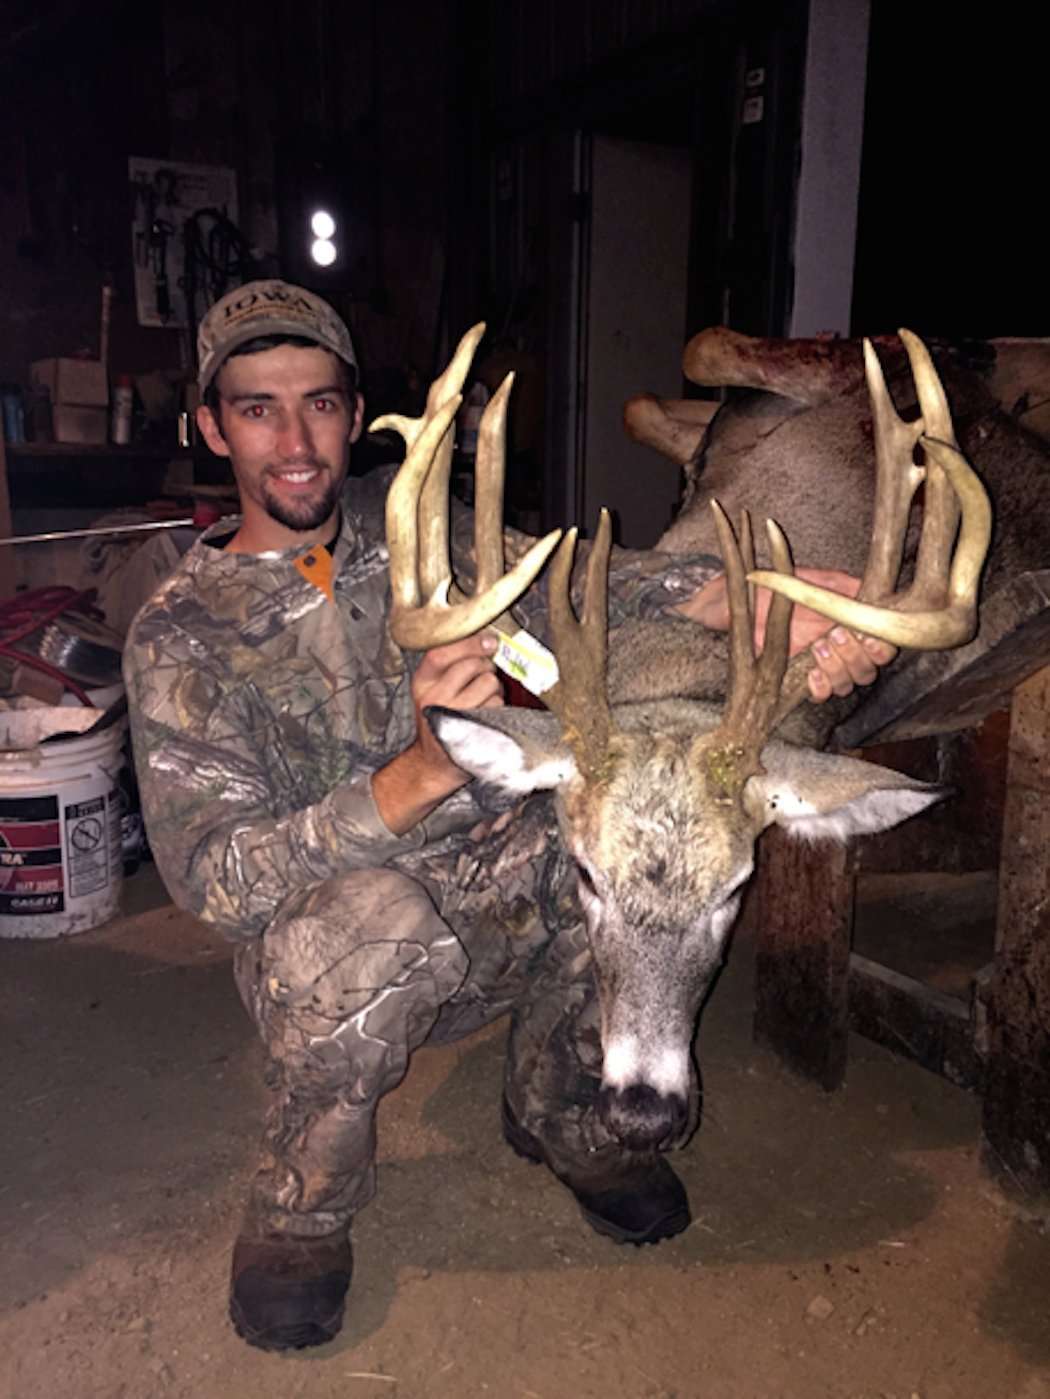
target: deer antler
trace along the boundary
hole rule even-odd
[[[395,414],[383,415],[371,424],[371,431],[389,427],[401,433],[409,451],[390,487],[386,503],[386,528],[393,602],[389,629],[396,643],[405,649],[424,650],[462,639],[492,624],[526,591],[556,546],[563,532],[557,529],[535,543],[509,572],[505,571],[502,530],[502,511],[507,403],[514,376],[509,373],[486,407],[480,424],[476,465],[475,526],[476,585],[473,596],[467,597],[454,585],[449,547],[448,500],[453,443],[452,424],[462,400],[461,390],[475,350],[485,331],[481,322],[463,336],[448,367],[430,386],[424,416],[414,419]]]
[[[865,366],[875,430],[876,486],[871,547],[856,600],[780,572],[750,571],[749,581],[808,606],[835,621],[907,649],[932,650],[953,648],[970,640],[977,630],[977,588],[991,538],[991,506],[982,482],[958,449],[946,396],[927,348],[917,336],[904,329],[898,331],[912,366],[921,417],[907,424],[896,413],[871,341],[864,342]],[[895,592],[911,503],[917,487],[926,480],[923,524],[914,579],[906,591]],[[807,675],[813,663],[808,651],[792,659],[787,669],[774,724],[776,728],[807,696]],[[918,444],[926,458],[926,469],[916,465],[912,454]]]
[[[791,602],[800,602],[837,621],[910,649],[948,649],[971,639],[977,626],[977,589],[991,534],[991,507],[984,487],[957,447],[946,396],[926,347],[912,332],[900,331],[914,374],[921,415],[915,423],[904,423],[894,408],[871,342],[865,341],[865,364],[876,435],[876,492],[871,548],[857,599],[851,599],[795,578],[787,542],[775,522],[767,521],[774,570],[754,570],[746,516],[740,546],[719,504],[712,502],[725,565],[731,619],[729,692],[719,729],[696,743],[720,800],[732,800],[743,780],[760,767],[759,756],[767,738],[806,696],[812,660],[806,652],[787,663]],[[914,580],[906,591],[895,593],[912,498],[921,481],[927,482],[924,520]],[[762,656],[755,661],[749,583],[769,587],[774,593]],[[928,462],[925,470],[914,463],[913,452],[918,443]]]
[[[761,770],[760,753],[777,722],[782,685],[788,664],[790,622],[793,605],[787,597],[774,595],[766,623],[764,646],[757,660],[754,653],[753,590],[747,585],[755,567],[750,521],[746,512],[742,515],[739,540],[719,502],[711,501],[725,569],[730,616],[729,677],[723,715],[716,729],[693,744],[693,759],[702,770],[714,800],[721,805],[735,800],[746,778]],[[773,520],[766,520],[767,535],[777,577],[793,578],[793,565],[787,540]]]
[[[749,575],[751,582],[765,586],[838,621],[900,646],[918,649],[949,649],[970,640],[976,631],[977,586],[991,536],[991,506],[982,484],[957,447],[944,390],[924,344],[911,332],[900,330],[913,370],[922,417],[910,425],[897,416],[871,343],[865,340],[866,368],[875,421],[877,470],[876,501],[872,546],[858,599],[851,599],[801,580],[759,570]],[[924,478],[927,498],[915,580],[907,591],[893,595],[912,495]],[[912,449],[920,444],[928,458],[925,472],[912,461]],[[951,550],[960,513],[952,494],[961,506],[962,523],[954,555]]]
[[[549,588],[549,615],[552,644],[559,670],[559,681],[544,694],[544,703],[561,721],[564,735],[575,755],[581,772],[593,780],[600,780],[605,767],[613,725],[606,684],[608,614],[607,610],[608,569],[611,546],[611,516],[603,507],[587,564],[582,618],[576,620],[571,603],[571,576],[577,533],[575,526],[568,530],[552,563]]]

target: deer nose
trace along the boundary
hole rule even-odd
[[[686,1102],[680,1095],[662,1093],[649,1084],[634,1084],[626,1088],[602,1087],[599,1094],[599,1114],[604,1126],[629,1149],[639,1151],[669,1147],[686,1126]]]

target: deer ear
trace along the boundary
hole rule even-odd
[[[425,716],[433,732],[453,762],[479,780],[510,794],[522,796],[534,791],[554,788],[576,776],[577,768],[570,751],[561,738],[561,724],[553,715],[544,711],[510,708],[486,710],[460,711],[432,706],[425,709]]]
[[[745,794],[746,804],[759,821],[761,829],[775,823],[796,838],[807,840],[830,839],[843,843],[855,835],[887,830],[949,795],[951,788],[919,781],[903,774],[856,759],[811,751],[776,742],[769,744],[761,756],[767,772],[749,780]]]

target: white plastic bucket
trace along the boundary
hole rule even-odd
[[[0,712],[0,938],[52,938],[85,931],[113,917],[119,910],[123,873],[121,831],[122,797],[119,776],[123,763],[122,744],[124,723],[116,723],[94,735],[41,744],[50,734],[85,730],[102,715],[101,709],[56,707]]]

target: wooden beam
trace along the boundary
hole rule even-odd
[[[985,1164],[1007,1191],[1026,1197],[1050,1197],[1050,669],[1047,665],[1015,690],[1012,708],[995,958],[988,994],[988,1054],[983,1119]]]
[[[774,1050],[790,1068],[830,1090],[840,1087],[845,1076],[848,1024],[848,982],[856,871],[856,847],[823,842],[812,844],[792,839],[774,827],[766,832],[759,845],[757,879],[757,940],[754,1033],[756,1040]]]
[[[982,1077],[982,1064],[975,1045],[974,1014],[967,1002],[854,952],[850,958],[849,987],[849,1015],[851,1029],[967,1089],[979,1088]]]

